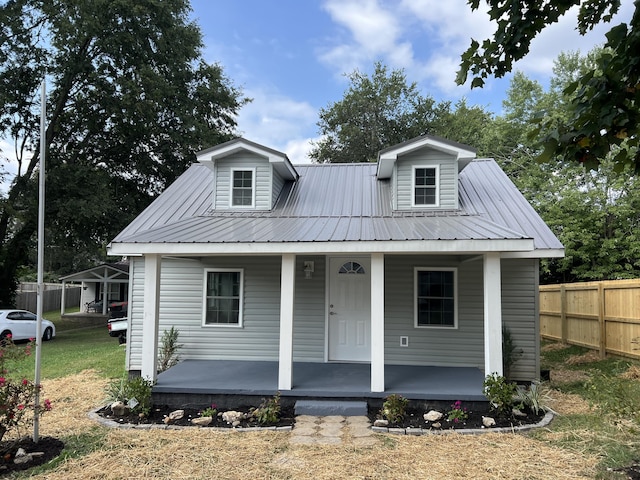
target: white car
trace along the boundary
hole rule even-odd
[[[36,336],[37,320],[37,316],[30,312],[23,310],[0,310],[0,339],[5,339],[9,334],[13,340],[23,340],[34,339]],[[45,342],[55,337],[55,325],[48,320],[42,319],[42,338]]]

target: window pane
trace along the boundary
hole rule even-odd
[[[455,326],[455,289],[454,280],[455,276],[453,271],[417,271],[417,324],[420,326]]]
[[[437,187],[436,168],[417,168],[415,171],[415,178],[414,201],[415,205],[436,205],[436,193]]]
[[[239,324],[240,304],[240,286],[241,272],[208,272],[207,279],[206,318],[204,323],[211,324]]]
[[[253,197],[253,171],[234,171],[233,173],[232,186],[233,184],[232,193],[232,206],[251,206]]]

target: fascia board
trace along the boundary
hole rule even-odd
[[[108,246],[109,255],[132,255],[149,254],[172,255],[276,255],[286,253],[298,254],[371,253],[451,254],[479,254],[491,252],[534,252],[534,239],[488,239],[486,240],[447,240],[399,241],[311,242],[263,243],[143,243],[113,243]]]

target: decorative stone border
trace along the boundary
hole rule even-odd
[[[554,418],[553,412],[548,411],[540,422],[533,424],[510,427],[502,427],[475,429],[427,429],[410,427],[406,428],[395,428],[371,426],[372,432],[401,435],[411,435],[415,436],[426,435],[451,434],[457,433],[462,434],[507,433],[525,432],[530,430],[547,426]],[[165,430],[177,430],[199,428],[213,431],[224,432],[244,432],[267,431],[278,431],[289,432],[293,430],[293,426],[273,427],[248,427],[244,428],[240,427],[231,428],[219,427],[205,427],[155,424],[138,424],[120,423],[113,420],[104,418],[98,414],[99,408],[88,413],[89,418],[109,428],[119,428],[137,430],[150,430],[154,429]]]
[[[109,419],[103,417],[97,413],[101,408],[88,412],[88,417],[106,427],[139,430],[177,430],[198,428],[208,430],[222,432],[240,432],[263,431],[291,431],[294,426],[272,427],[248,427],[244,428],[240,427],[229,428],[221,427],[201,427],[194,425],[173,425],[151,424],[138,424],[122,423]]]
[[[522,432],[547,426],[551,422],[554,417],[553,412],[548,411],[539,423],[510,427],[493,427],[477,429],[428,429],[408,427],[409,428],[397,428],[381,427],[371,426],[372,431],[378,433],[385,433],[401,435],[413,435],[417,436],[421,435],[440,434],[451,434],[455,433],[462,434],[506,433]]]

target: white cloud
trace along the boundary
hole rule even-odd
[[[11,183],[18,172],[18,164],[16,160],[14,145],[8,142],[4,139],[0,139],[0,195],[5,195],[8,191]]]
[[[307,132],[314,126],[317,120],[317,110],[306,102],[300,102],[280,94],[260,89],[254,90],[247,89],[246,94],[254,101],[242,108],[238,118],[238,128],[245,138],[286,153],[293,163],[310,163],[306,156],[309,149]]]
[[[468,87],[457,87],[454,80],[460,64],[460,56],[468,47],[472,39],[481,41],[492,36],[495,26],[487,14],[488,8],[485,2],[481,2],[479,9],[472,11],[466,0],[403,0],[398,3],[385,0],[327,0],[324,7],[336,25],[346,29],[347,35],[338,35],[339,40],[322,51],[320,60],[341,74],[356,69],[369,69],[374,61],[379,60],[394,68],[404,68],[409,81],[419,81],[428,92],[432,87],[445,96],[458,97],[469,93]],[[604,34],[614,25],[622,21],[629,21],[634,11],[633,0],[622,0],[621,13],[609,24],[601,24],[585,36],[580,36],[576,30],[577,10],[573,9],[557,23],[546,28],[532,43],[530,52],[525,58],[516,64],[515,68],[537,78],[549,78],[552,74],[553,62],[562,51],[579,50],[584,54],[605,40]]]
[[[596,46],[601,45],[606,41],[605,34],[615,25],[622,22],[628,22],[633,14],[633,5],[631,0],[623,0],[620,12],[610,23],[601,23],[582,37],[577,30],[577,7],[573,7],[565,16],[561,17],[557,23],[548,27],[532,42],[530,53],[515,65],[517,69],[533,76],[549,77],[552,73],[553,64],[560,53],[579,50],[581,54],[585,54]]]
[[[377,0],[329,0],[324,3],[324,8],[336,24],[346,29],[347,33],[346,37],[338,35],[337,41],[333,36],[330,41],[331,45],[325,46],[320,55],[320,60],[327,65],[335,69],[337,74],[347,73],[370,66],[373,61],[381,59],[394,67],[403,67],[412,62],[414,55],[411,43],[400,39],[401,35],[405,26],[393,10],[384,8]]]

